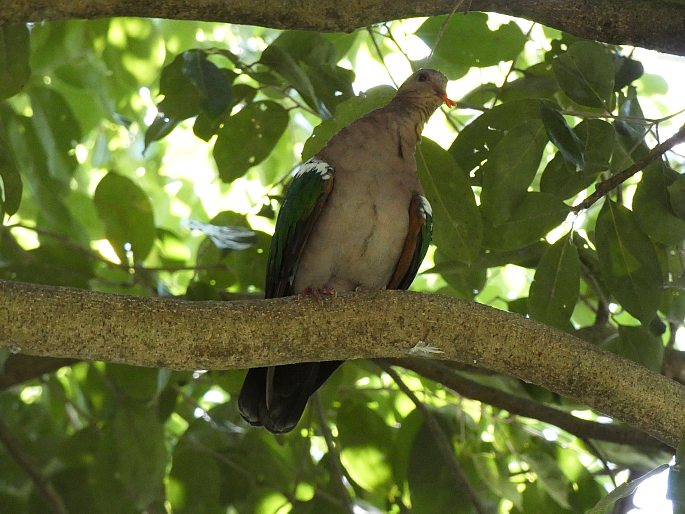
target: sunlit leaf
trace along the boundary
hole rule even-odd
[[[586,41],[579,41],[572,44],[566,53],[559,56],[553,63],[553,68],[558,82],[563,91],[573,100],[582,105],[593,107],[610,107],[611,98],[614,88],[614,68],[612,58],[607,49],[602,44]]]
[[[155,237],[155,230],[153,212],[150,200],[142,189],[128,178],[114,172],[110,172],[99,182],[94,195],[94,202],[99,216],[103,221],[107,238],[122,262],[128,262],[127,252],[132,252],[135,260],[140,261],[144,259],[151,250]]]
[[[530,313],[535,319],[552,326],[562,329],[566,328],[578,298],[580,279],[580,263],[577,250],[568,236],[564,236],[551,246],[543,256],[535,273],[534,280],[530,287],[529,302]]]
[[[417,151],[417,163],[420,181],[433,210],[434,227],[433,232],[433,241],[445,256],[469,264],[479,255],[483,234],[480,213],[476,205],[474,194],[464,174],[458,167],[448,152],[432,141],[424,137]]]
[[[661,271],[654,247],[648,237],[641,231],[633,213],[621,205],[607,199],[597,219],[596,228],[596,239],[601,273],[611,292],[625,309],[646,324],[653,318],[661,298],[662,280]]]
[[[469,13],[451,17],[445,29],[441,29],[447,16],[431,17],[420,26],[416,33],[433,51],[432,58],[425,65],[440,69],[451,79],[457,79],[464,75],[470,67],[486,67],[498,64],[499,62],[513,60],[522,51],[527,38],[516,23],[510,21],[493,30],[489,28],[487,22],[488,18],[487,14],[478,12]]]
[[[287,127],[289,118],[288,113],[280,104],[270,101],[263,101],[250,104],[228,119],[220,130],[214,146],[213,153],[219,172],[219,176],[225,182],[231,182],[240,177],[250,168],[260,163],[269,155]]]
[[[616,488],[610,493],[599,501],[594,507],[587,512],[587,514],[608,514],[614,506],[616,502],[633,494],[642,483],[652,477],[668,469],[668,464],[664,464],[629,482],[623,484]]]

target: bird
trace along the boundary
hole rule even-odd
[[[451,107],[455,105],[446,95],[447,77],[438,70],[420,69],[413,73],[399,88],[390,102],[349,124],[330,139],[323,149],[299,167],[286,191],[277,220],[269,251],[264,297],[272,298],[303,294],[334,294],[338,292],[408,288],[416,275],[430,243],[432,230],[432,209],[419,183],[415,153],[424,125],[437,108],[443,104]],[[310,397],[340,365],[341,360],[253,368],[248,371],[238,398],[239,411],[244,420],[255,426],[261,426],[275,434],[291,431],[298,423]]]

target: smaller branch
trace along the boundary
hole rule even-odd
[[[9,356],[0,372],[0,391],[7,389],[12,386],[40,376],[44,374],[51,373],[62,367],[70,365],[80,361],[77,359],[42,357],[17,354]]]
[[[339,453],[332,434],[327,424],[320,398],[319,392],[312,396],[312,405],[314,408],[320,428],[326,444],[328,453],[328,462],[333,482],[338,493],[341,506],[350,514],[354,514],[354,506],[352,498],[349,491],[345,485],[345,476]]]
[[[685,141],[685,125],[683,125],[675,134],[665,141],[652,148],[645,157],[636,162],[621,172],[598,184],[594,192],[579,204],[571,208],[572,212],[577,212],[587,209],[609,192],[646,167],[675,146]]]
[[[456,374],[441,362],[424,359],[408,359],[386,359],[387,362],[407,368],[427,378],[440,383],[461,395],[508,411],[513,414],[538,420],[555,426],[582,439],[593,439],[634,446],[655,448],[672,453],[673,449],[642,432],[622,425],[599,423],[578,418],[567,412],[531,400],[506,393],[498,389],[480,384]]]
[[[452,445],[450,441],[432,412],[427,407],[402,380],[396,372],[387,364],[383,362],[376,362],[395,382],[399,388],[415,405],[418,410],[422,413],[425,422],[432,433],[436,444],[445,458],[448,465],[453,475],[457,489],[464,492],[472,504],[478,514],[486,514],[487,511],[469,482],[467,477],[455,455]]]
[[[384,67],[389,77],[395,86],[398,87],[398,84],[392,75],[389,68],[385,62],[384,56],[377,42],[372,28],[367,26],[367,31],[369,35],[376,53],[381,63]]]
[[[53,514],[68,514],[62,499],[50,482],[44,477],[21,447],[2,420],[0,420],[0,440],[9,454],[15,461],[26,473],[34,484],[38,492],[46,503]]]

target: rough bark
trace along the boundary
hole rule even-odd
[[[120,16],[156,17],[174,19],[215,21],[293,29],[309,29],[321,31],[349,31],[375,23],[396,19],[449,13],[458,4],[457,11],[470,10],[491,11],[525,18],[584,37],[614,44],[629,44],[685,56],[685,3],[673,0],[448,0],[353,0],[343,3],[338,0],[190,0],[158,0],[154,2],[133,0],[4,0],[0,4],[0,24],[20,22],[78,18],[85,19]]]
[[[478,304],[442,296],[393,291],[343,295],[329,298],[291,298],[235,302],[185,302],[180,300],[134,297],[0,281],[0,348],[32,355],[120,362],[135,365],[184,369],[226,369],[320,360],[427,355],[472,364],[515,376],[575,399],[638,428],[675,448],[685,430],[685,387],[629,361],[603,351],[572,336],[520,316]]]

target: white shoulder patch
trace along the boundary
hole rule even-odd
[[[315,173],[321,176],[322,180],[327,180],[331,178],[333,173],[333,167],[324,161],[316,158],[312,158],[301,164],[295,174],[295,177],[299,177],[309,173]]]
[[[421,204],[421,208],[428,216],[432,216],[432,208],[429,202],[426,197],[422,196],[419,196]]]

